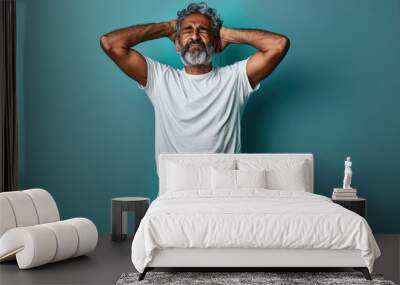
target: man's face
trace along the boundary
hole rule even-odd
[[[192,14],[187,16],[182,20],[180,36],[177,40],[176,45],[176,51],[180,54],[182,61],[185,65],[200,65],[209,64],[211,61],[215,46],[215,40],[212,31],[211,20],[207,16],[200,14]]]

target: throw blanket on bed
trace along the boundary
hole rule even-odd
[[[369,226],[364,218],[334,203],[329,199],[323,196],[305,192],[258,189],[242,189],[238,191],[183,191],[167,193],[155,199],[141,222],[132,244],[132,261],[136,269],[141,273],[151,260],[154,249],[175,248],[279,248],[306,249],[359,249],[367,267],[371,273],[374,260],[380,256],[380,252]]]

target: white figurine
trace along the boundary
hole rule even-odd
[[[347,156],[345,163],[344,177],[343,184],[343,189],[352,189],[351,186],[352,172],[352,168],[351,170],[352,163],[350,159],[352,158],[348,157]]]

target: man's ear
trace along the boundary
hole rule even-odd
[[[216,37],[214,41],[214,51],[215,53],[219,53],[221,49],[219,37]]]

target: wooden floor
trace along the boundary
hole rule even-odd
[[[131,241],[132,237],[125,241],[120,243],[112,242],[108,236],[101,236],[96,250],[87,256],[83,256],[27,270],[19,270],[15,261],[0,264],[0,285],[17,284],[115,284],[121,273],[135,271],[130,259]],[[400,235],[377,235],[376,239],[382,252],[382,256],[375,263],[375,272],[384,274],[385,278],[393,281],[398,284],[400,277]]]

